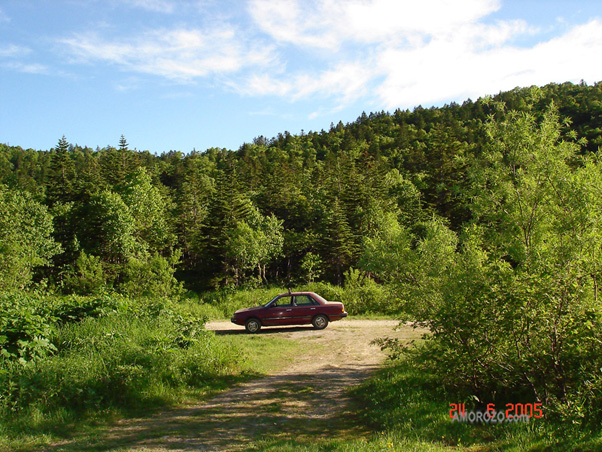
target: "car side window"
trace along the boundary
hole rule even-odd
[[[296,296],[295,297],[296,305],[299,306],[310,306],[315,304],[314,300],[310,297],[307,295],[298,295]]]
[[[280,297],[276,302],[278,306],[279,307],[289,307],[293,306],[292,303],[292,298],[289,296],[282,296],[284,297]]]

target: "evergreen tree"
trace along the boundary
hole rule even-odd
[[[75,196],[76,175],[74,162],[70,152],[70,146],[64,135],[59,141],[52,154],[50,169],[47,180],[47,200],[50,206],[52,206],[57,203],[65,203],[73,200]]]
[[[351,265],[357,249],[354,242],[354,238],[343,209],[338,198],[336,198],[324,221],[325,225],[324,232],[322,236],[322,248],[326,263],[330,268],[331,273],[334,277],[334,281],[340,285],[343,281],[343,274]]]

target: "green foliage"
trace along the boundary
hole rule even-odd
[[[238,373],[238,357],[231,345],[222,342],[204,328],[205,318],[196,307],[156,300],[133,300],[117,296],[83,297],[53,297],[24,292],[2,293],[0,300],[0,337],[2,341],[0,352],[0,433],[13,435],[44,430],[46,422],[67,421],[108,409],[130,410],[153,404],[166,403],[193,389],[203,391]]]
[[[49,259],[61,249],[52,237],[53,228],[51,218],[46,207],[35,201],[28,193],[11,190],[0,184],[0,290],[26,287],[31,281],[35,268],[49,263]]]
[[[17,360],[20,365],[25,365],[30,361],[38,359],[57,349],[50,340],[54,318],[45,311],[41,296],[34,294],[28,296],[21,292],[0,292],[0,366],[5,363]],[[3,371],[0,367],[0,376]]]
[[[337,197],[327,215],[324,227],[325,231],[321,244],[329,269],[335,275],[337,284],[342,284],[343,272],[351,265],[356,251],[356,245],[354,241],[352,232],[340,202]]]
[[[107,282],[100,258],[93,255],[88,255],[85,251],[81,251],[79,256],[76,261],[73,270],[65,277],[65,287],[74,292],[83,295],[98,293],[104,290]]]
[[[237,284],[243,281],[245,272],[257,268],[259,280],[267,281],[265,273],[266,266],[281,254],[283,243],[282,222],[273,215],[263,217],[256,209],[252,209],[249,221],[238,221],[234,228],[230,229],[225,243],[227,261],[233,272]]]
[[[122,198],[134,220],[134,236],[143,246],[151,252],[160,252],[172,246],[175,242],[175,236],[172,232],[169,223],[169,218],[167,214],[168,206],[166,201],[158,188],[152,185],[150,176],[144,168],[139,168],[129,176],[122,190]]]
[[[100,257],[103,262],[112,263],[126,263],[130,258],[138,256],[143,252],[144,248],[142,244],[136,240],[135,220],[128,207],[123,201],[119,194],[110,191],[106,191],[91,198],[87,214],[87,220],[83,226],[83,233],[79,236],[83,248],[89,253]]]
[[[229,289],[222,289],[205,293],[200,296],[200,302],[211,307],[214,313],[212,317],[216,318],[229,319],[236,310],[250,307],[263,305],[279,294],[287,291],[287,289],[277,287],[265,288],[247,289],[239,289],[235,290]]]
[[[47,200],[51,206],[57,203],[65,203],[73,200],[77,176],[73,159],[73,155],[70,151],[70,145],[64,136],[62,136],[52,154],[50,169],[48,177],[47,196]]]
[[[319,256],[315,254],[310,251],[302,258],[300,266],[307,284],[313,283],[315,279],[319,277],[322,273],[322,267],[323,263]]]
[[[602,357],[599,351],[602,335],[597,286],[600,266],[599,253],[602,243],[598,228],[601,218],[599,190],[600,168],[596,159],[578,160],[576,144],[561,140],[560,127],[555,111],[551,108],[538,123],[530,114],[509,112],[501,121],[491,120],[487,127],[491,150],[470,169],[475,191],[474,223],[465,227],[461,241],[438,220],[414,228],[413,233],[395,225],[365,242],[364,268],[395,285],[406,300],[403,307],[413,318],[426,324],[432,333],[416,360],[437,373],[443,382],[466,396],[472,395],[481,401],[507,401],[517,397],[524,401],[542,401],[548,408],[549,416],[575,423],[595,425],[602,413],[597,395]]]
[[[167,298],[173,298],[177,297],[183,293],[182,283],[174,277],[175,267],[180,260],[181,252],[175,251],[170,258],[164,258],[156,253],[147,259],[143,260],[134,258],[130,259],[125,266],[123,275],[124,281],[120,288],[124,293],[134,298],[142,296],[148,297]]]
[[[374,313],[389,314],[395,314],[399,312],[399,301],[387,287],[376,283],[373,279],[362,273],[359,270],[351,268],[345,274],[344,292],[338,301],[344,302],[346,310],[350,315]]]

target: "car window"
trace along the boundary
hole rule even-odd
[[[317,294],[313,293],[312,296],[319,300],[319,301],[323,303],[327,303],[327,299],[326,301],[324,298]]]
[[[288,307],[292,306],[292,301],[290,296],[283,296],[279,298],[274,304],[277,304],[278,307]]]
[[[295,301],[297,306],[310,306],[316,304],[315,302],[310,296],[306,295],[296,295],[295,297]]]

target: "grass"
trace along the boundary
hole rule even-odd
[[[244,335],[217,335],[203,328],[204,306],[191,302],[166,304],[162,309],[111,312],[99,318],[87,318],[57,326],[51,338],[58,350],[54,354],[25,364],[3,361],[0,370],[0,450],[34,450],[72,435],[76,430],[91,438],[98,436],[108,424],[118,419],[150,414],[164,408],[206,398],[241,382],[273,371],[287,364],[298,345],[281,338]]]
[[[236,349],[241,357],[239,364],[240,371],[247,374],[266,375],[274,372],[284,367],[291,362],[296,354],[303,344],[291,340],[278,337],[274,335],[262,335],[238,334],[236,335],[227,335],[219,336],[220,342]]]
[[[449,403],[458,402],[451,393],[442,388],[434,376],[420,373],[409,362],[397,362],[386,367],[365,383],[351,391],[356,407],[355,421],[374,432],[367,437],[338,437],[335,430],[331,435],[308,439],[304,438],[289,439],[267,438],[250,444],[246,450],[265,452],[322,452],[415,451],[438,452],[454,450],[476,452],[563,451],[602,451],[602,433],[585,435],[561,425],[554,425],[543,419],[533,419],[527,424],[478,425],[451,422],[449,415]]]

